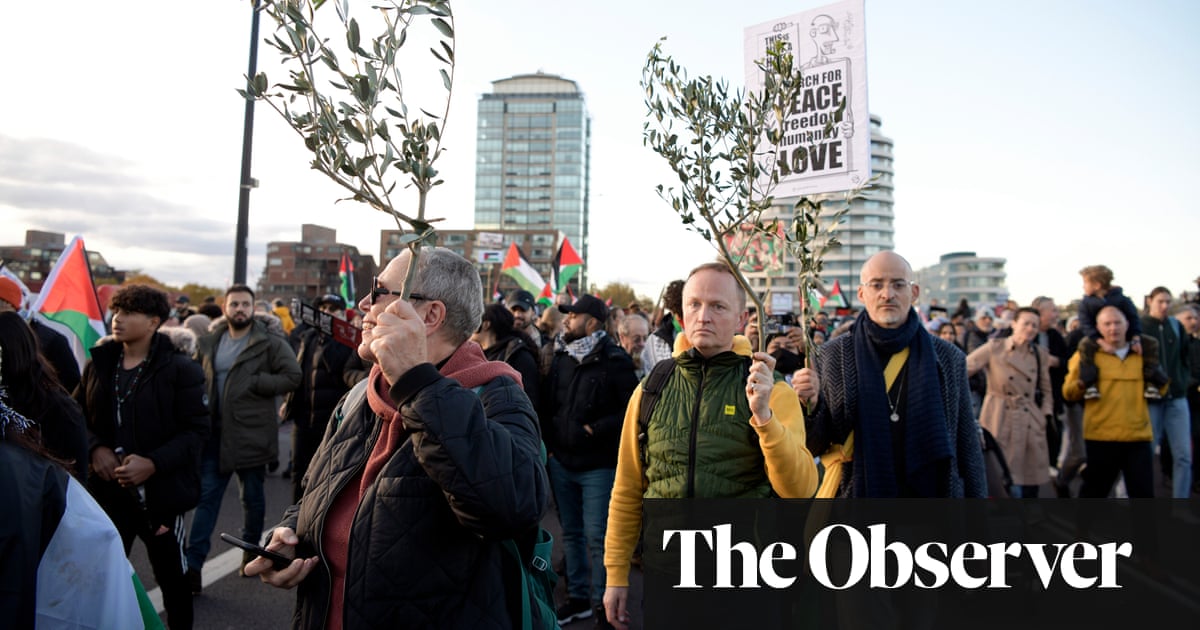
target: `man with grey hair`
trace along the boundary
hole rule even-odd
[[[483,307],[479,275],[470,262],[445,248],[422,248],[411,285],[404,286],[412,255],[407,249],[390,262],[358,305],[364,316],[360,357],[375,364],[368,378],[354,387],[333,413],[323,441],[311,463],[300,503],[288,509],[267,547],[295,560],[281,570],[258,558],[245,571],[278,588],[298,587],[295,628],[384,627],[406,621],[436,627],[510,627],[520,620],[520,596],[507,591],[505,541],[534,535],[549,498],[536,413],[521,387],[519,374],[505,363],[488,361],[469,336],[479,328]]]
[[[643,352],[646,347],[649,331],[649,323],[645,315],[639,312],[627,314],[621,321],[618,328],[619,342],[622,348],[632,357],[635,368],[635,376],[639,380],[648,372],[648,368],[643,361]]]

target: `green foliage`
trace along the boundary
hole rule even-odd
[[[172,296],[178,292],[188,296],[193,307],[202,303],[207,296],[223,296],[224,288],[209,287],[193,282],[186,283],[181,288],[163,282],[141,270],[134,270],[128,273],[122,286],[133,284],[149,285],[165,292]],[[107,284],[113,284],[98,281],[96,285]]]
[[[762,329],[766,308],[737,265],[745,251],[731,252],[729,244],[733,234],[747,224],[760,231],[775,230],[762,223],[762,213],[773,205],[772,191],[780,177],[773,165],[773,150],[782,138],[784,113],[801,88],[801,74],[792,57],[778,41],[756,65],[764,74],[764,89],[754,92],[730,91],[726,82],[709,76],[691,79],[685,69],[663,53],[661,40],[650,50],[641,80],[648,112],[643,133],[644,143],[665,159],[679,178],[679,187],[656,187],[660,197],[669,203],[687,229],[695,232],[716,247],[756,306]],[[765,351],[765,338],[761,338],[758,350]]]
[[[195,306],[203,303],[204,299],[210,296],[215,296],[219,298],[224,294],[224,288],[211,287],[192,282],[190,282],[180,287],[179,292],[187,295],[191,299],[191,304]]]
[[[638,301],[644,304],[649,301],[645,298],[639,298],[631,286],[627,284],[619,282],[610,282],[602,287],[592,284],[591,293],[600,297],[606,300],[611,300],[614,307],[626,308],[631,302]]]
[[[288,79],[271,85],[265,73],[258,73],[239,94],[266,102],[302,137],[305,146],[313,155],[312,166],[351,193],[345,199],[362,202],[393,217],[400,232],[417,235],[406,242],[414,257],[408,273],[410,281],[421,244],[429,240],[436,219],[426,219],[426,200],[430,189],[443,184],[434,165],[442,152],[442,133],[448,115],[455,68],[454,20],[448,0],[393,0],[372,5],[379,23],[374,35],[364,33],[364,26],[350,14],[350,0],[333,1],[345,34],[336,47],[314,27],[315,12],[326,0],[266,0],[263,11],[277,23],[276,32],[263,40],[280,54]],[[439,35],[428,63],[405,65],[405,69],[436,69],[445,90],[444,100],[435,112],[405,104],[400,52],[412,26],[428,22]],[[393,201],[394,188],[403,180],[417,192],[417,212],[400,212]]]
[[[127,274],[125,280],[122,286],[133,284],[147,285],[169,293],[176,292],[176,288],[166,284],[154,277],[139,270],[133,270]]]
[[[826,200],[813,200],[804,196],[794,205],[791,222],[783,232],[783,243],[797,263],[798,275],[798,288],[801,306],[798,322],[804,335],[806,363],[811,364],[815,361],[819,348],[813,341],[807,330],[810,317],[809,308],[809,296],[814,293],[829,294],[820,280],[825,254],[841,245],[836,235],[843,218],[850,208],[853,200],[861,197],[864,187],[860,187],[846,193],[842,205],[832,209],[825,208]]]

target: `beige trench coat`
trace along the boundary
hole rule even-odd
[[[1015,485],[1040,485],[1049,481],[1049,461],[1046,434],[1046,416],[1051,414],[1053,407],[1049,375],[1049,358],[1046,349],[1031,344],[1017,349],[1010,337],[993,339],[978,348],[967,357],[968,374],[973,374],[982,369],[987,369],[987,392],[983,401],[979,421],[981,426],[988,430],[998,442],[1006,458]],[[1035,403],[1035,391],[1041,388],[1044,402],[1040,408]],[[1032,347],[1041,355],[1041,370],[1039,375]]]

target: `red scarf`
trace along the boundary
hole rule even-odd
[[[331,571],[331,597],[327,628],[340,630],[342,626],[345,580],[347,570],[349,534],[357,507],[385,464],[408,438],[409,432],[404,425],[399,409],[390,396],[390,386],[377,363],[372,368],[368,378],[367,402],[381,424],[380,432],[359,479],[347,484],[333,502],[326,516],[322,547]],[[459,346],[439,369],[440,375],[456,380],[462,387],[471,389],[486,384],[500,376],[508,376],[521,385],[521,375],[506,363],[487,360],[478,344],[469,341]]]

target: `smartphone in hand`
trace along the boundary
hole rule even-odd
[[[267,549],[259,545],[237,538],[226,533],[221,533],[220,538],[227,543],[233,545],[253,554],[267,559],[271,561],[275,570],[281,570],[286,568],[291,565],[292,559]]]

